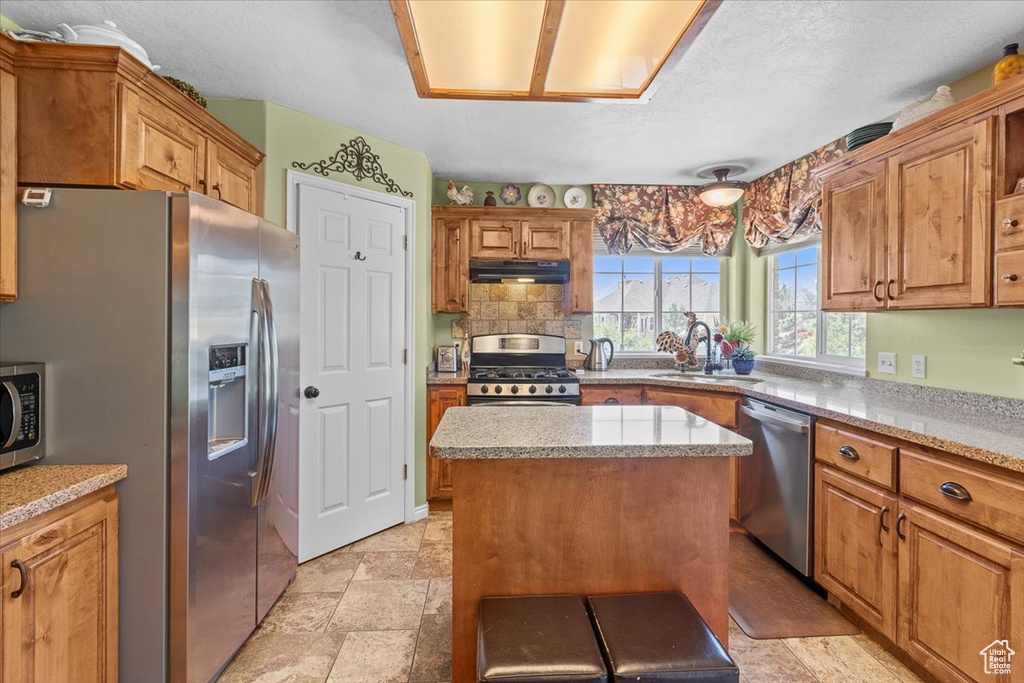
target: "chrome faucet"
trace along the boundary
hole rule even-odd
[[[704,365],[704,374],[708,375],[712,375],[716,369],[720,369],[713,359],[712,333],[707,323],[698,320],[690,324],[685,335],[684,343],[688,348],[691,343],[695,328],[699,326],[703,327],[706,333],[705,342],[707,350],[706,361]],[[696,351],[696,345],[693,350]]]

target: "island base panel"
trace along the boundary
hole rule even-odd
[[[724,645],[728,646],[728,565],[729,457],[683,457],[679,458],[523,459],[453,459],[453,683],[475,682],[478,603],[485,596],[557,594],[595,595],[633,592],[684,591]]]

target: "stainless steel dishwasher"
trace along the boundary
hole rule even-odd
[[[813,486],[813,417],[756,400],[746,399],[740,407],[740,432],[753,442],[753,455],[740,459],[739,475],[740,497],[740,522],[752,535],[800,573],[809,577],[813,574],[812,490]]]

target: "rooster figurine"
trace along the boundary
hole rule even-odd
[[[451,201],[453,205],[472,205],[474,198],[474,191],[470,186],[464,185],[460,190],[456,190],[455,182],[450,180],[447,187],[446,195]]]

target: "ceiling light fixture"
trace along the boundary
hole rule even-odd
[[[566,0],[390,0],[417,92],[423,98],[571,101],[608,100],[647,101],[721,4],[719,0]]]
[[[708,177],[707,171],[711,172],[716,180],[701,186],[699,196],[704,204],[714,207],[724,207],[732,205],[742,197],[749,184],[745,182],[726,180],[730,172],[742,172],[742,168],[734,166],[722,166],[698,172],[698,176]]]

